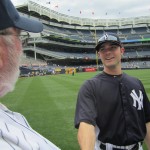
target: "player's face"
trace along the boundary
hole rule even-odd
[[[119,45],[115,45],[111,43],[107,42],[109,43],[104,43],[100,48],[98,53],[101,60],[104,66],[104,68],[113,69],[117,67],[120,69],[121,67],[121,58],[124,52],[124,48],[120,47]]]

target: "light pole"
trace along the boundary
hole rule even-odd
[[[96,50],[95,54],[96,58],[96,63],[97,69],[98,71],[98,52]],[[94,28],[95,30],[94,36],[95,42],[96,46],[98,42],[97,40],[96,27]]]

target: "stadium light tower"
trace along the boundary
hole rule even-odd
[[[95,41],[95,45],[97,45],[98,41],[96,31],[96,27],[94,26],[95,27],[94,30],[95,28],[94,37]],[[95,53],[96,61],[97,71],[98,69],[98,52],[97,51]]]

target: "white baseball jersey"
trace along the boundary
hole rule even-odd
[[[24,116],[18,113],[10,111],[8,108],[1,104],[0,105],[0,149],[7,150],[60,150],[59,148],[42,136],[31,128]]]

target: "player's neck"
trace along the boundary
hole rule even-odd
[[[103,71],[108,74],[113,75],[118,75],[122,74],[122,72],[121,68],[117,68],[111,69],[104,67],[104,70]]]

